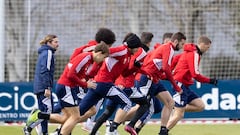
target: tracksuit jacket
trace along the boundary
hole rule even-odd
[[[34,81],[34,93],[37,94],[45,91],[45,89],[52,88],[53,86],[54,77],[55,63],[55,57],[54,55],[55,51],[56,50],[51,47],[47,45],[42,45],[38,50],[38,57],[35,70]]]

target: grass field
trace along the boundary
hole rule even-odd
[[[239,135],[240,133],[240,124],[195,124],[191,125],[189,124],[186,124],[182,125],[177,125],[174,129],[173,128],[169,134],[172,135]],[[22,128],[22,126],[0,126],[0,135],[23,135]],[[142,131],[139,135],[157,135],[159,131],[159,125],[155,124],[150,124],[152,125],[146,125]],[[88,135],[88,133],[82,130],[80,125],[77,125],[74,130],[72,134],[73,135]],[[120,135],[129,135],[123,130],[123,126],[121,126],[120,125],[119,130]],[[105,128],[103,125],[100,130],[101,135],[105,135]],[[50,127],[50,131],[53,131],[56,127],[55,125],[51,125]],[[32,135],[36,135],[35,129],[32,134]]]

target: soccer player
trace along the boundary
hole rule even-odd
[[[36,66],[35,70],[34,81],[34,94],[36,94],[38,102],[38,107],[42,112],[51,113],[53,108],[52,90],[53,86],[53,82],[55,66],[55,58],[54,54],[57,49],[59,45],[58,39],[56,35],[47,35],[44,39],[39,42],[41,46],[38,50],[38,57]],[[48,133],[48,121],[46,120],[42,120],[44,121],[39,121],[41,122],[40,131],[43,135],[47,135]],[[26,125],[26,127],[24,127],[24,133],[27,134],[32,131],[32,130],[34,126]]]
[[[82,116],[88,109],[102,98],[108,98],[112,100],[116,103],[120,105],[120,109],[117,112],[117,116],[112,123],[110,128],[111,132],[115,131],[124,118],[131,107],[131,103],[127,96],[120,89],[114,85],[114,81],[116,80],[119,75],[127,76],[132,73],[129,69],[129,65],[131,56],[132,55],[136,52],[141,45],[141,42],[139,38],[136,34],[132,34],[132,35],[126,37],[126,39],[123,45],[116,47],[110,48],[110,54],[108,58],[104,61],[100,69],[94,79],[95,80],[97,84],[97,88],[95,89],[88,89],[87,95],[84,97],[80,104],[80,111]]]
[[[182,48],[183,44],[185,43],[186,39],[185,35],[180,32],[176,32],[171,38],[171,41],[158,47],[157,48],[147,55],[141,68],[145,73],[142,74],[139,82],[139,86],[138,86],[143,93],[152,97],[155,96],[161,101],[163,102],[164,106],[161,113],[161,124],[160,135],[167,135],[168,131],[166,127],[168,121],[173,107],[174,106],[174,102],[170,94],[161,83],[161,82],[158,81],[161,80],[162,76],[165,75],[177,92],[181,93],[182,89],[177,85],[173,78],[172,73],[170,68],[173,54],[174,54],[174,50],[177,51]]]
[[[144,106],[149,103],[146,101],[146,97],[139,92],[136,88],[132,88],[134,87],[134,80],[136,72],[133,72],[133,73],[126,77],[124,77],[121,75],[116,79],[115,84],[116,85],[125,92],[128,97],[134,102],[140,104],[141,107],[145,107]],[[91,135],[95,135],[95,134],[100,127],[114,112],[117,107],[117,104],[116,104],[111,100],[108,99],[106,103],[106,108],[102,115],[99,117],[91,133]],[[145,51],[149,50],[149,44],[145,45],[141,46],[135,54],[131,56],[130,65],[130,67],[137,67],[136,70],[137,71],[139,67],[140,69],[141,63],[146,55],[146,53]],[[141,41],[145,40],[151,40],[149,41],[150,43],[153,37],[153,34],[149,32],[143,32],[141,36]],[[109,126],[107,129],[106,127],[106,134],[111,134]],[[127,38],[127,36],[129,36],[133,35],[133,33],[129,33],[123,41],[123,44]],[[139,119],[140,118],[134,118],[137,119],[133,121],[135,121]],[[141,43],[146,43],[144,42],[143,42]],[[137,97],[135,96],[138,95]]]
[[[57,122],[63,124],[60,133],[60,135],[69,135],[74,127],[80,120],[80,115],[78,105],[78,99],[75,88],[76,89],[78,89],[80,85],[83,88],[96,88],[96,83],[90,80],[87,80],[87,75],[86,73],[90,66],[93,62],[100,63],[108,56],[109,52],[108,46],[103,42],[100,43],[100,44],[96,46],[93,52],[88,52],[82,53],[77,56],[71,60],[70,61],[66,66],[56,86],[56,93],[57,95],[62,108],[63,115],[55,114],[46,114],[37,110],[33,111],[33,112],[29,117],[27,121],[27,125],[32,125],[37,123],[38,119],[51,120],[51,122]]]
[[[114,32],[111,32],[113,31],[107,28],[100,28],[97,32],[95,36],[95,41],[99,43],[99,42],[104,41],[110,48],[112,45],[116,40],[116,38]],[[103,102],[103,98],[102,100],[98,100],[100,101],[95,105],[95,115],[94,115],[87,119],[87,120],[84,124],[82,128],[84,130],[88,132],[91,132],[92,128],[93,128],[95,119],[98,112]],[[98,64],[94,63],[93,66],[93,68],[89,74],[89,75],[92,79],[97,73],[97,72],[101,66],[102,63]],[[91,50],[92,46],[90,47],[88,47],[83,50],[84,51],[86,51]],[[86,94],[85,92],[84,94]]]
[[[135,127],[136,132],[139,133],[146,123],[151,119],[152,115],[157,113],[161,112],[162,108],[162,105],[158,99],[154,96],[154,98],[153,96],[150,102],[150,106],[151,105],[149,109],[140,119],[136,124]],[[155,49],[161,45],[166,43],[170,41],[173,34],[174,33],[164,33],[163,35],[163,39],[162,44],[158,43],[155,44],[154,49]],[[139,79],[140,78],[135,78],[138,79],[134,82],[138,83]],[[143,40],[142,42],[144,42]],[[146,41],[145,42],[146,44]]]
[[[116,40],[115,34],[114,33],[111,29],[105,28],[99,28],[95,35],[95,40],[91,40],[86,44],[75,49],[71,56],[70,55],[70,60],[74,58],[80,54],[84,52],[92,52],[97,45],[99,43],[102,41],[108,45],[110,48],[112,45]],[[84,130],[88,132],[91,132],[91,130],[93,127],[94,121],[97,113],[103,101],[104,100],[100,100],[97,104],[95,108],[95,106],[90,109],[86,115],[87,120],[84,124],[82,128]],[[101,66],[102,63],[96,64],[96,62],[94,62],[91,68],[91,70],[89,70],[88,75],[89,78],[93,78],[94,77]],[[81,100],[86,94],[86,92],[87,90],[80,88],[78,89],[76,89],[79,100],[79,104]],[[62,105],[58,104],[54,106],[53,111],[54,113],[58,113],[61,112],[62,107],[60,106]],[[60,130],[61,126],[54,131],[57,132]],[[90,118],[88,118],[88,116],[92,117]]]
[[[208,83],[212,84],[217,85],[217,80],[206,77],[200,74],[199,69],[200,60],[203,53],[204,53],[209,49],[211,45],[211,41],[208,37],[204,36],[200,36],[197,42],[197,45],[191,43],[187,44],[184,45],[184,52],[179,55],[181,55],[176,65],[174,72],[174,78],[177,82],[178,86],[182,87],[183,93],[179,95],[175,91],[174,94],[173,99],[175,100],[175,104],[173,116],[170,119],[167,125],[167,127],[169,130],[173,128],[177,123],[180,120],[184,117],[184,113],[187,112],[198,112],[203,111],[205,106],[203,102],[199,96],[193,91],[189,88],[194,82],[193,79],[194,79],[202,83]]]

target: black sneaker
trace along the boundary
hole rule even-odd
[[[168,130],[161,130],[159,134],[160,135],[168,135]]]
[[[23,128],[24,135],[31,135],[31,129],[26,126]]]

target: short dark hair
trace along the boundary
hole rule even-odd
[[[164,43],[164,40],[168,38],[169,38],[170,40],[173,35],[173,33],[168,32],[163,34],[163,39],[162,43]]]
[[[123,43],[127,41],[128,38],[136,34],[133,34],[135,33],[130,32],[126,34],[123,40]]]
[[[113,44],[116,40],[116,39],[115,35],[113,31],[107,28],[99,28],[99,29],[96,34],[95,37],[96,42],[99,43],[102,41],[103,41],[107,44]]]
[[[103,54],[109,54],[109,46],[104,42],[102,41],[98,44],[97,45],[94,50],[94,52],[101,52]]]
[[[143,44],[147,44],[153,40],[151,39],[155,36],[150,32],[142,32],[141,37],[141,41]]]
[[[171,37],[171,41],[174,42],[174,40],[178,40],[179,42],[183,39],[186,40],[186,36],[182,33],[180,32],[178,32],[172,35],[174,36]]]

